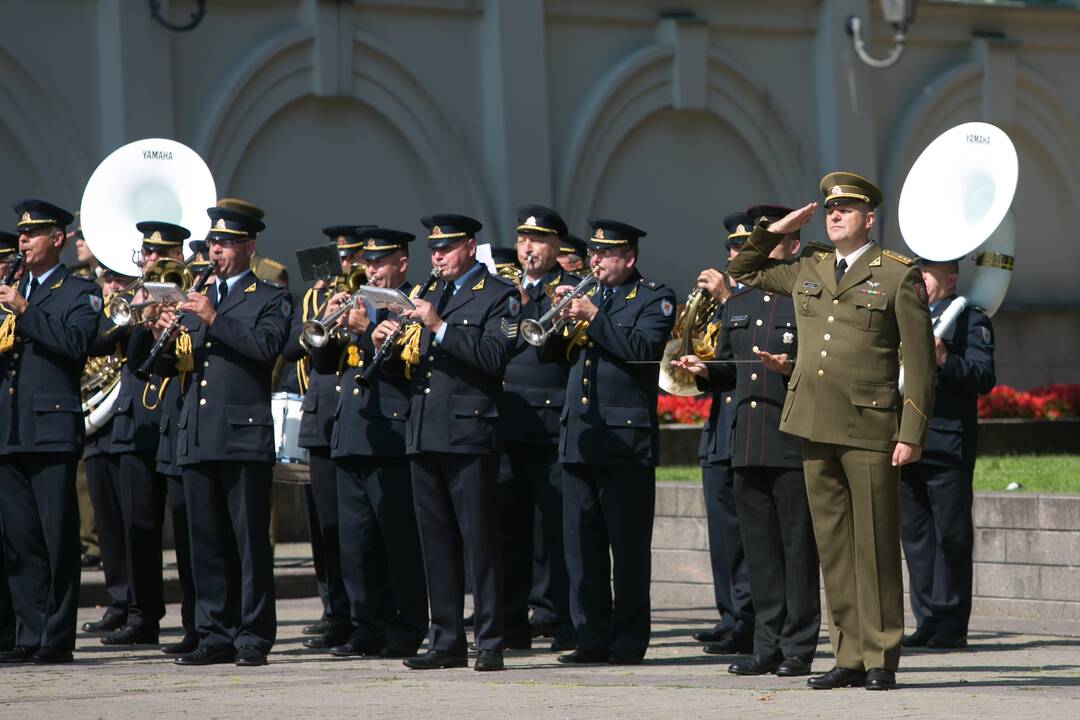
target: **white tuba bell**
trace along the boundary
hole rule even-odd
[[[86,244],[101,265],[119,274],[135,277],[141,276],[140,250],[143,237],[136,224],[143,221],[164,221],[182,226],[192,231],[184,257],[194,256],[190,243],[204,239],[211,224],[206,209],[215,205],[217,194],[212,174],[200,156],[191,148],[172,140],[152,138],[136,141],[120,147],[105,158],[94,171],[84,190],[80,210],[80,221]],[[83,407],[87,435],[93,433],[108,421],[120,388],[121,357],[89,359],[83,375]]]
[[[898,217],[902,238],[915,254],[929,260],[952,260],[974,253],[976,267],[968,295],[956,298],[936,322],[933,333],[938,337],[944,336],[967,305],[977,305],[992,316],[1004,300],[1012,275],[1016,242],[1016,224],[1011,208],[1018,180],[1018,157],[1013,143],[1005,132],[993,125],[980,122],[971,122],[956,126],[938,136],[919,156],[906,178],[899,198]],[[903,368],[899,384],[903,387]]]

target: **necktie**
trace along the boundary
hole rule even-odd
[[[599,307],[605,310],[609,307],[613,294],[612,288],[604,287],[601,292],[600,304]]]
[[[455,293],[456,287],[455,283],[452,281],[447,281],[446,287],[436,307],[436,312],[441,315],[448,303]]]
[[[848,266],[846,260],[847,259],[842,259],[837,263],[835,277],[838,286]]]
[[[26,298],[27,300],[31,296],[39,285],[40,284],[37,278],[32,278],[30,282]]]
[[[228,294],[228,285],[226,281],[221,281],[218,283],[217,302],[215,307],[219,307],[223,303],[226,298]]]

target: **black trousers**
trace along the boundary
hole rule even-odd
[[[153,452],[95,455],[87,460],[88,482],[96,517],[108,517],[107,523],[102,521],[99,533],[107,585],[113,601],[110,612],[117,606],[114,585],[109,576],[109,567],[115,574],[119,565],[123,588],[126,592],[120,611],[126,610],[127,624],[139,628],[157,628],[165,612],[162,573],[162,529],[166,489],[164,479],[155,472]],[[118,531],[119,537],[112,537]]]
[[[250,645],[265,653],[269,652],[276,637],[276,614],[274,598],[273,558],[269,538],[269,528],[272,464],[268,462],[216,461],[183,466],[183,478],[188,517],[196,595],[195,622],[202,643],[214,647]]]
[[[195,621],[195,609],[196,599],[191,554],[191,545],[187,507],[182,476],[167,476],[169,510],[173,529],[177,568],[181,591],[181,617],[183,630],[186,636],[198,636]]]
[[[730,462],[707,464],[702,467],[703,490],[716,606],[721,618],[720,624],[740,634],[749,634],[753,632],[754,622],[754,606],[751,594],[749,572],[742,540],[734,490],[734,478]]]
[[[80,582],[80,553],[78,505],[75,487],[77,457],[74,453],[26,454],[0,455],[0,522],[4,530],[3,545],[10,593],[17,621],[16,644],[31,647],[44,646],[73,649]]]
[[[531,636],[529,617],[530,596],[535,586],[534,567],[542,566],[547,584],[540,596],[550,598],[552,605],[550,622],[554,624],[556,635],[569,635],[574,631],[569,609],[569,586],[563,550],[562,533],[563,472],[558,460],[558,448],[554,446],[507,445],[501,460],[498,485],[498,507],[503,559],[505,635],[508,640],[528,640]],[[537,560],[534,553],[537,536],[541,539],[542,556]]]
[[[16,620],[14,608],[12,602],[4,560],[3,544],[3,528],[2,517],[0,517],[0,645],[13,644],[15,639],[16,627]]]
[[[329,448],[308,448],[310,483],[304,487],[309,534],[319,593],[323,608],[322,620],[330,624],[333,632],[348,632],[350,625],[349,601],[342,575],[342,560],[340,548],[337,485],[337,465],[330,457]]]
[[[499,455],[475,456],[446,453],[421,453],[410,458],[416,519],[421,541],[431,612],[430,649],[464,656],[467,650],[464,622],[465,565],[472,581],[475,643],[479,650],[499,650],[503,639],[502,564],[498,525],[496,493]]]
[[[755,611],[754,652],[761,655],[796,654],[812,659],[816,651],[821,619],[818,557],[802,468],[739,467],[734,469],[736,501],[743,546],[745,550]]]
[[[974,467],[949,467],[915,463],[902,468],[900,489],[901,507],[901,538],[909,574],[909,595],[912,611],[920,628],[925,626],[934,631],[966,636],[971,612],[972,596],[973,550],[972,489]]]
[[[118,616],[126,620],[129,595],[129,580],[124,539],[122,501],[120,495],[119,478],[110,472],[109,462],[104,454],[98,454],[84,459],[87,486],[97,529],[99,549],[106,588],[110,601],[104,613],[108,616]]]
[[[424,571],[424,562],[416,519],[409,461],[402,458],[346,456],[337,459],[337,490],[340,544],[347,552],[343,557],[342,574],[349,604],[354,639],[360,644],[383,643],[414,650],[423,642],[428,630],[428,597]]]
[[[539,507],[534,507],[533,534],[532,581],[528,602],[531,615],[530,623],[535,625],[556,623],[555,600],[550,572],[552,553],[546,546],[543,525],[543,518]],[[565,572],[565,562],[562,553],[561,523],[560,526],[559,545],[560,551],[557,557]],[[559,475],[561,483],[561,465],[559,465]],[[560,524],[561,522],[561,505],[560,507]]]
[[[651,543],[655,505],[655,468],[564,464],[563,517],[565,556],[570,585],[570,606],[573,623],[579,639],[578,648],[586,651],[618,650],[644,656],[650,641],[651,629],[650,621]]]

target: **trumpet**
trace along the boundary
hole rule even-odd
[[[571,301],[587,292],[594,285],[598,282],[595,276],[591,275],[582,280],[565,296],[538,319],[526,319],[520,322],[519,333],[530,344],[538,347],[543,345],[553,333],[560,331],[564,323],[555,319],[569,305]]]
[[[171,282],[177,285],[181,291],[186,293],[194,284],[194,277],[188,266],[181,261],[168,258],[161,258],[147,267],[142,276],[120,291],[113,293],[106,304],[106,313],[116,326],[125,326],[132,323],[139,324],[150,319],[143,316],[146,309],[156,304],[155,302],[132,303],[135,294],[148,282]]]
[[[303,323],[301,333],[302,338],[307,345],[317,348],[324,347],[329,341],[336,330],[335,324],[339,317],[352,310],[363,296],[358,291],[343,300],[336,310],[323,318],[309,320]]]

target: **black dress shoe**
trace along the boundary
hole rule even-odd
[[[324,635],[330,628],[330,623],[325,621],[321,621],[314,624],[303,627],[301,631],[302,635]]]
[[[183,639],[176,643],[169,644],[162,647],[161,651],[166,654],[173,655],[179,655],[191,653],[198,647],[199,641],[198,636],[191,634],[186,634]]]
[[[417,647],[404,645],[393,643],[389,643],[378,651],[379,658],[391,658],[400,659],[414,657],[417,653]]]
[[[555,628],[554,624],[541,622],[542,623],[530,623],[531,628],[530,630],[532,638],[547,637],[553,637],[555,634]]]
[[[803,657],[796,654],[788,654],[776,669],[775,674],[781,677],[792,677],[809,675],[811,672],[812,658]]]
[[[126,625],[126,615],[122,613],[107,613],[98,621],[84,623],[81,628],[84,632],[94,634],[101,634],[114,632],[119,630]]]
[[[498,650],[480,650],[474,664],[474,670],[479,672],[490,671],[500,671],[505,669],[502,652]]]
[[[614,649],[610,653],[607,659],[607,664],[612,665],[641,665],[643,660],[640,654],[633,651]]]
[[[896,688],[895,672],[879,668],[872,668],[866,673],[865,689],[874,691],[885,690],[891,690]]]
[[[31,660],[35,664],[64,664],[73,662],[73,654],[71,649],[45,646],[43,646],[33,655]]]
[[[922,647],[927,645],[927,643],[934,634],[933,630],[929,625],[918,626],[914,633],[904,636],[901,643],[903,647]]]
[[[341,633],[326,633],[326,634],[305,639],[302,644],[304,648],[313,649],[331,649],[348,643],[349,639],[349,633],[339,634]]]
[[[33,657],[38,650],[38,647],[24,646],[17,646],[12,649],[4,652],[0,652],[0,663],[25,663],[30,662]]]
[[[855,670],[836,666],[827,672],[821,675],[814,676],[808,679],[807,685],[815,689],[833,689],[845,687],[860,687],[865,684],[866,672],[859,670]]]
[[[932,636],[926,643],[927,647],[934,649],[959,649],[967,647],[967,638],[961,635],[943,632],[939,632]]]
[[[767,655],[759,654],[752,654],[745,658],[742,658],[731,664],[728,669],[728,673],[739,675],[759,675],[770,674],[776,671],[782,662],[782,657],[779,653]]]
[[[155,645],[159,643],[159,632],[157,628],[143,627],[142,628],[129,625],[125,625],[119,631],[100,639],[101,644],[109,646],[136,645]]]
[[[193,652],[177,656],[174,662],[178,665],[187,666],[202,666],[206,665],[230,663],[236,659],[236,650],[231,646],[223,646],[215,647],[204,644],[200,644]]]
[[[460,668],[467,667],[467,657],[463,655],[458,655],[432,650],[421,655],[404,659],[403,664],[411,669],[421,670]]]
[[[383,640],[370,640],[350,639],[347,641],[330,648],[330,654],[336,657],[355,657],[376,656],[380,654],[384,646]]]
[[[724,628],[718,623],[710,629],[693,633],[693,638],[697,641],[703,643],[715,643],[721,640],[730,632],[730,628]]]
[[[750,654],[753,652],[753,639],[752,635],[748,635],[736,634],[732,632],[727,634],[718,642],[705,645],[703,651],[708,654],[719,655]]]
[[[267,654],[252,645],[244,645],[237,650],[235,656],[235,665],[243,667],[253,667],[262,666],[267,664]]]
[[[578,637],[574,634],[557,634],[552,641],[549,649],[553,652],[565,652],[574,650],[577,646],[578,642]]]
[[[558,657],[557,661],[564,664],[601,664],[607,662],[610,655],[609,651],[596,649],[584,649],[579,647],[572,652]]]
[[[80,564],[83,569],[96,569],[100,567],[101,563],[101,558],[97,555],[89,553],[82,553],[80,560]]]

